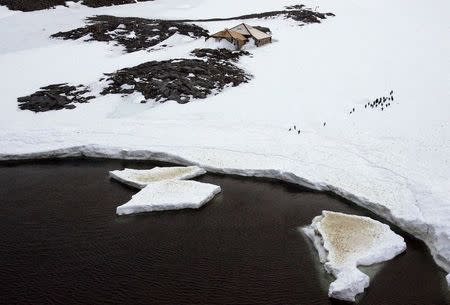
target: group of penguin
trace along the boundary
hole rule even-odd
[[[296,133],[299,134],[301,133],[301,131],[299,128],[298,131],[296,125],[293,125],[293,127],[290,127],[289,130],[290,131],[298,132]]]
[[[373,102],[365,104],[365,108],[371,107],[369,108],[377,108],[380,106],[382,111],[388,107],[391,106],[391,101],[394,101],[393,90],[391,90],[388,97],[380,97],[374,100]]]
[[[391,101],[394,101],[393,90],[391,90],[388,97],[380,97],[376,99],[372,102],[370,102],[364,105],[364,108],[369,108],[367,107],[373,108],[377,108],[380,106],[382,111],[386,108],[391,106]],[[302,132],[299,128],[298,131],[296,125],[292,125],[294,126],[289,128],[289,131],[293,131],[298,133],[296,134],[299,134]],[[348,113],[351,114],[355,112],[355,108],[351,108],[353,109]],[[323,122],[323,127],[325,127],[327,122]]]

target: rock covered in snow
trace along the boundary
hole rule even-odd
[[[18,10],[26,12],[54,8],[57,6],[69,6],[71,2],[80,2],[84,5],[97,8],[97,7],[117,5],[148,1],[154,1],[152,0],[70,0],[72,1],[64,0],[38,0],[28,1],[6,0],[0,0],[0,5],[4,5],[13,10]]]
[[[150,183],[168,180],[182,180],[191,179],[206,173],[205,170],[197,166],[190,166],[186,167],[155,167],[149,170],[128,169],[111,171],[110,173],[110,177],[130,186],[142,189]]]
[[[107,80],[108,84],[101,93],[102,95],[113,94],[131,94],[135,92],[141,92],[146,99],[154,99],[155,101],[164,102],[170,100],[176,101],[181,104],[187,103],[193,99],[204,99],[213,93],[221,92],[226,87],[231,86],[235,87],[250,80],[252,77],[243,70],[229,61],[219,60],[209,58],[208,60],[194,59],[185,59],[181,58],[161,61],[151,61],[132,67],[119,70],[113,73],[106,73]],[[124,89],[124,85],[130,86],[134,89]]]
[[[450,290],[450,275],[449,273],[446,277],[447,282],[449,290]]]
[[[312,240],[319,254],[320,260],[324,265],[326,271],[336,277],[336,280],[330,284],[328,296],[338,299],[348,301],[355,301],[355,296],[363,292],[365,288],[369,286],[369,277],[357,269],[357,265],[370,265],[391,259],[406,249],[406,245],[402,237],[396,234],[386,225],[367,217],[346,214],[328,211],[323,211],[322,215],[315,217],[310,226],[303,228],[303,232]]]
[[[177,33],[186,36],[193,38],[208,37],[208,31],[196,25],[174,21],[127,17],[120,17],[104,15],[87,17],[87,26],[68,31],[55,33],[50,37],[55,38],[60,38],[66,40],[75,40],[83,38],[86,41],[92,41],[113,42],[123,46],[128,53],[144,50],[153,47]]]
[[[198,209],[213,198],[217,194],[221,191],[221,187],[212,184],[202,183],[194,181],[172,180],[166,180],[168,181],[153,182],[134,195],[130,201],[118,207],[116,211],[117,215],[123,215],[146,212],[157,211],[184,209],[188,208],[193,209]]]

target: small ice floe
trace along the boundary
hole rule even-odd
[[[168,181],[152,182],[132,197],[130,201],[118,207],[116,211],[117,215],[123,215],[146,212],[169,210],[186,209],[186,208],[195,209],[199,208],[208,202],[217,194],[221,191],[220,186],[193,181],[175,180],[166,180]]]
[[[142,189],[151,183],[156,182],[167,180],[182,180],[191,179],[206,173],[205,170],[197,166],[189,166],[187,167],[155,167],[149,170],[128,169],[120,170],[110,171],[110,177],[130,186]]]
[[[318,252],[320,260],[324,265],[325,270],[337,279],[330,284],[328,295],[333,298],[348,301],[355,301],[355,296],[363,292],[365,288],[369,286],[369,277],[356,268],[359,265],[370,265],[391,259],[402,252],[407,248],[403,238],[392,231],[389,226],[368,217],[359,216],[327,211],[323,211],[321,215],[314,218],[311,225],[303,228],[302,231],[310,238]]]

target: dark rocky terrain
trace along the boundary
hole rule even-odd
[[[74,103],[87,103],[89,100],[94,98],[94,96],[86,96],[90,89],[82,85],[76,86],[70,86],[65,83],[63,84],[55,84],[40,88],[40,90],[28,96],[20,97],[18,98],[19,108],[23,110],[30,110],[36,112],[43,112],[52,110],[69,109],[74,109],[75,107]]]
[[[66,5],[66,0],[0,0],[0,5],[6,5],[10,10],[29,11],[33,11],[53,8],[59,5]],[[80,2],[86,6],[95,7],[109,6],[114,5],[127,4],[139,2],[150,1],[154,0],[71,0],[75,2]]]
[[[226,18],[196,19],[170,20],[158,20],[141,18],[106,16],[107,15],[88,17],[87,26],[64,32],[59,32],[50,36],[53,38],[61,38],[67,40],[75,40],[85,37],[85,41],[95,41],[114,42],[118,45],[124,46],[127,52],[133,52],[150,48],[160,43],[176,33],[194,38],[209,37],[208,31],[196,25],[190,23],[195,22],[226,21],[252,19],[262,19],[280,17],[293,20],[302,23],[318,23],[330,16],[335,16],[331,13],[320,13],[304,7],[303,5],[295,5],[279,11],[272,11]],[[254,27],[264,32],[269,33],[271,29],[264,27],[256,26]]]
[[[290,19],[298,22],[307,23],[320,23],[324,19],[328,17],[335,16],[333,13],[321,13],[307,8],[303,5],[295,5],[288,8],[287,6],[285,10],[271,11],[261,13],[257,13],[225,18],[194,19],[188,19],[176,20],[179,22],[204,22],[227,21],[235,20],[258,19],[265,19],[270,18],[281,17],[286,19]],[[261,29],[265,32],[266,28]]]
[[[54,38],[61,38],[67,40],[75,40],[86,36],[86,41],[95,41],[114,42],[125,47],[127,52],[132,52],[146,49],[154,46],[165,40],[176,33],[195,38],[204,37],[208,37],[208,31],[196,25],[172,21],[125,17],[119,17],[102,15],[87,18],[87,26],[64,32],[59,32],[50,36]]]
[[[261,26],[252,26],[252,27],[261,31],[267,34],[270,34],[271,32],[270,28]]]
[[[111,74],[106,74],[109,85],[100,93],[104,95],[112,93],[130,94],[137,91],[143,94],[146,99],[152,99],[163,102],[169,100],[173,100],[183,104],[189,102],[192,98],[201,99],[206,98],[210,93],[221,91],[226,85],[236,86],[249,80],[251,77],[242,70],[229,62],[215,59],[204,60],[196,59],[174,59],[163,61],[152,61],[130,68],[123,69]]]
[[[251,54],[247,51],[231,51],[227,49],[223,48],[218,49],[202,48],[200,49],[196,49],[191,52],[191,54],[197,57],[202,58],[207,58],[211,59],[220,60],[236,61],[242,56],[246,56]]]
[[[105,75],[107,85],[100,94],[131,94],[139,91],[145,98],[144,103],[150,99],[161,102],[172,100],[182,104],[188,102],[192,99],[202,99],[211,94],[220,92],[227,86],[237,86],[242,83],[248,82],[251,77],[234,64],[241,56],[251,54],[245,51],[232,51],[225,49],[194,49],[190,54],[201,59],[174,59],[162,61],[150,61],[137,66],[123,69]],[[124,47],[127,52],[131,52],[148,49],[160,43],[176,33],[194,38],[209,37],[208,31],[189,22],[202,22],[282,17],[305,23],[318,23],[329,16],[335,16],[331,13],[320,13],[306,8],[302,5],[295,5],[284,10],[245,15],[237,17],[187,20],[157,20],[140,18],[107,16],[105,15],[89,17],[86,26],[65,32],[58,32],[50,37],[73,40],[83,38],[87,41],[96,41],[113,42]],[[31,110],[36,112],[43,111],[75,108],[74,103],[81,103],[88,102],[93,96],[86,96],[89,91],[85,86],[70,86],[66,84],[58,84],[45,87],[30,96],[18,98],[19,108]],[[270,32],[270,28],[258,27],[261,31]],[[103,1],[94,1],[97,5]]]
[[[104,81],[107,85],[100,94],[131,94],[135,92],[141,92],[146,99],[141,102],[145,103],[148,98],[161,102],[172,100],[182,104],[187,103],[194,99],[202,99],[211,94],[220,92],[227,86],[237,86],[250,80],[251,76],[232,63],[241,56],[251,54],[245,51],[234,52],[224,49],[197,49],[192,52],[203,59],[174,59],[163,61],[150,61],[134,67],[122,69],[105,75],[100,81]],[[64,83],[47,86],[28,96],[18,97],[19,109],[24,110],[30,110],[36,112],[43,112],[52,110],[75,109],[75,103],[86,103],[95,97],[89,94],[89,88],[83,85],[73,86]]]

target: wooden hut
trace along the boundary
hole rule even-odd
[[[236,46],[236,49],[241,49],[244,44],[249,40],[241,34],[235,31],[229,29],[225,29],[210,36],[218,40],[220,40],[225,39]]]
[[[268,43],[272,43],[272,38],[270,34],[264,32],[249,25],[244,23],[242,23],[230,29],[230,30],[238,33],[248,39],[254,39],[256,47],[257,46],[258,47]]]

